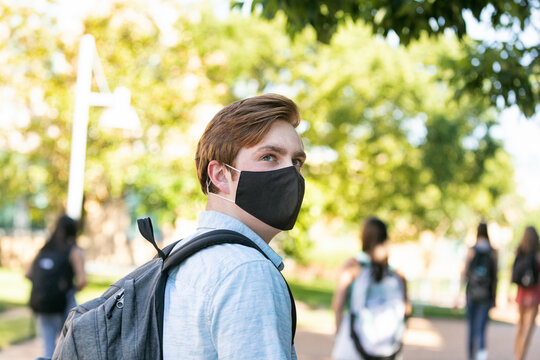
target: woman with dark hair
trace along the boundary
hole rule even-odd
[[[401,349],[401,338],[405,329],[404,315],[410,313],[410,304],[408,303],[405,278],[389,267],[389,249],[387,228],[384,222],[375,217],[365,219],[361,235],[362,250],[357,256],[346,261],[340,272],[337,286],[332,303],[332,307],[335,314],[336,332],[336,341],[332,355],[334,359],[366,359],[372,356],[381,356],[369,352],[360,336],[352,329],[355,325],[351,325],[355,320],[355,308],[361,308],[360,313],[365,312],[369,303],[389,304],[396,308],[387,310],[402,315],[397,320],[395,336],[396,346],[386,346],[385,359],[397,358]],[[394,324],[380,322],[370,326],[372,333],[377,333],[377,326],[389,328]],[[357,302],[362,303],[357,306]]]
[[[497,265],[498,263],[496,250],[492,248],[489,238],[487,224],[483,222],[478,225],[476,242],[474,246],[470,248],[466,256],[465,271],[463,278],[467,282],[466,289],[466,305],[468,325],[468,340],[467,347],[469,360],[483,360],[487,359],[486,341],[486,329],[489,318],[489,312],[491,308],[495,306],[497,283]]]
[[[534,327],[536,317],[538,313],[538,306],[540,303],[540,282],[527,287],[518,285],[516,300],[519,312],[519,317],[516,330],[515,345],[515,360],[524,360]],[[530,226],[526,228],[521,241],[516,252],[516,257],[529,258],[535,262],[538,271],[540,271],[540,245],[538,233],[534,227]]]
[[[84,255],[82,249],[76,245],[77,225],[76,221],[64,214],[58,220],[53,232],[36,256],[27,272],[27,276],[32,282],[32,289],[30,299],[30,306],[34,311],[36,318],[39,333],[44,343],[44,358],[51,358],[54,352],[56,340],[62,328],[64,322],[70,309],[76,305],[74,296],[76,291],[82,289],[86,284],[86,274],[84,268]]]

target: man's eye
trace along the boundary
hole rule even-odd
[[[269,155],[264,155],[261,159],[264,161],[274,161],[275,159],[276,158],[272,155],[268,154]]]
[[[292,164],[293,162],[293,166],[298,167],[299,167],[299,168],[303,166],[303,161],[299,159],[293,159]]]

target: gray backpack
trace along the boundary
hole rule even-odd
[[[117,360],[162,359],[163,317],[164,293],[169,270],[177,266],[189,257],[199,251],[210,246],[228,243],[238,244],[254,248],[266,256],[256,244],[241,234],[228,230],[214,230],[198,236],[176,251],[170,254],[176,242],[161,250],[155,242],[152,224],[149,218],[137,220],[140,233],[157,249],[158,256],[138,268],[112,285],[100,297],[73,308],[66,319],[52,359],[112,359]],[[292,337],[294,339],[296,324],[296,311],[293,297],[287,284],[291,301]]]

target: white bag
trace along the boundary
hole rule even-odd
[[[405,305],[403,283],[400,277],[390,269],[379,283],[373,283],[370,266],[364,266],[360,274],[354,281],[351,287],[350,307],[349,312],[345,314],[336,338],[332,356],[335,360],[355,360],[362,359],[358,348],[361,347],[364,352],[370,356],[389,357],[400,351],[405,330]],[[351,322],[354,317],[354,334],[351,330]],[[357,347],[355,340],[359,343]]]

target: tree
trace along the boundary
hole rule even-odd
[[[370,25],[372,32],[386,37],[392,32],[396,34],[402,44],[407,45],[423,36],[437,37],[450,31],[458,37],[464,50],[460,59],[441,56],[441,64],[450,69],[459,68],[450,82],[456,91],[456,95],[460,96],[466,93],[474,95],[481,94],[494,105],[505,106],[517,105],[526,116],[531,117],[540,101],[540,59],[538,49],[539,43],[526,43],[518,34],[528,27],[538,32],[539,23],[532,20],[540,14],[540,2],[536,0],[513,0],[449,1],[443,0],[423,1],[377,0],[364,1],[356,0],[322,0],[306,2],[277,0],[254,0],[251,7],[252,11],[260,10],[263,17],[271,19],[281,12],[287,17],[286,29],[292,36],[307,27],[313,28],[320,42],[329,43],[339,27],[349,21],[361,21]],[[512,35],[504,41],[496,40],[490,41],[472,40],[466,36],[467,30],[466,18],[468,14],[477,21],[487,17],[494,29],[508,32]],[[237,1],[233,6],[242,6],[244,1]]]
[[[309,141],[308,179],[313,185],[308,202],[314,219],[320,216],[338,216],[347,220],[348,224],[357,224],[368,215],[377,214],[391,223],[398,237],[414,238],[423,230],[432,230],[442,235],[463,231],[482,214],[503,220],[501,212],[497,210],[497,200],[512,188],[512,182],[506,174],[512,174],[510,159],[499,143],[491,137],[490,129],[495,123],[495,113],[485,102],[469,97],[455,99],[448,86],[443,86],[433,79],[431,67],[422,65],[442,52],[459,53],[459,46],[454,40],[420,42],[409,48],[393,49],[385,43],[370,37],[367,27],[349,25],[339,30],[330,46],[317,46],[298,67],[291,66],[293,77],[304,84],[297,96],[304,118],[311,124],[304,134]]]
[[[111,89],[123,84],[132,90],[132,102],[141,120],[143,132],[127,138],[118,130],[100,128],[97,120],[102,110],[91,107],[90,112],[85,180],[85,199],[101,203],[116,199],[129,198],[135,215],[154,214],[163,223],[172,223],[179,213],[194,218],[201,207],[202,196],[195,176],[194,159],[195,146],[208,118],[218,106],[236,100],[234,85],[256,78],[256,91],[260,91],[269,80],[273,63],[283,61],[259,40],[273,41],[276,45],[288,39],[283,35],[272,40],[271,25],[259,25],[247,19],[237,18],[235,23],[218,23],[208,11],[202,13],[201,18],[191,20],[181,7],[173,2],[161,1],[158,8],[116,2],[109,13],[86,16],[82,30],[95,36],[98,51]],[[46,8],[12,4],[0,13],[0,24],[7,33],[7,40],[0,45],[6,56],[1,59],[0,76],[10,110],[23,120],[19,120],[4,109],[3,131],[0,135],[0,161],[4,166],[1,177],[2,205],[13,203],[15,197],[24,196],[34,210],[33,225],[43,225],[46,213],[59,211],[65,205],[68,176],[71,127],[78,44],[77,38],[63,32],[54,12]],[[176,17],[167,30],[161,29],[157,16],[164,11]],[[242,47],[251,48],[253,55],[243,54]],[[242,32],[249,27],[252,36],[245,38]],[[173,35],[172,40],[163,37]]]
[[[511,165],[500,144],[491,138],[490,128],[495,122],[494,113],[487,102],[465,95],[455,100],[447,82],[433,77],[433,60],[446,53],[452,60],[463,55],[455,39],[423,39],[406,48],[393,48],[375,38],[365,26],[349,24],[338,31],[330,45],[318,44],[312,34],[302,33],[293,42],[283,30],[283,20],[269,21],[233,14],[225,20],[217,20],[210,11],[186,11],[175,1],[159,1],[147,6],[119,1],[107,12],[85,17],[80,33],[92,33],[111,89],[124,84],[130,91],[144,130],[129,139],[112,129],[101,129],[96,121],[102,109],[91,109],[85,178],[85,205],[126,203],[132,221],[150,213],[159,224],[173,224],[177,218],[194,219],[205,201],[193,167],[196,141],[216,109],[235,100],[264,92],[281,92],[297,100],[304,120],[300,128],[308,156],[305,175],[307,189],[302,212],[295,230],[282,238],[285,250],[299,259],[309,244],[311,226],[318,220],[341,219],[346,226],[356,227],[363,217],[375,213],[389,221],[401,238],[413,238],[423,229],[434,229],[442,233],[480,214],[497,215],[497,200],[511,189]],[[59,20],[46,11],[23,5],[7,6],[0,16],[0,29],[8,29],[9,41],[0,42],[0,74],[2,93],[11,107],[17,106],[9,120],[0,123],[0,164],[10,171],[0,172],[0,211],[21,197],[27,199],[35,224],[44,223],[47,214],[60,212],[66,199],[78,38],[51,25]],[[460,70],[447,69],[448,77]],[[165,12],[168,22],[157,16]]]

